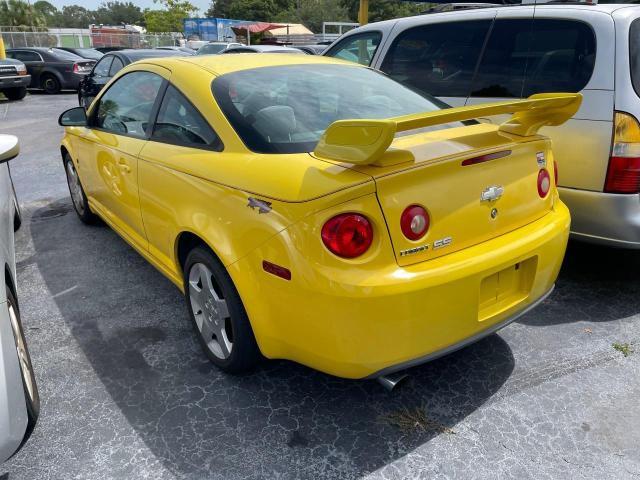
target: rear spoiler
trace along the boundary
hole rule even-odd
[[[582,100],[582,94],[553,93],[533,95],[524,100],[490,103],[478,105],[452,108],[385,119],[355,119],[339,120],[331,124],[320,139],[314,151],[314,155],[320,158],[360,165],[387,165],[411,160],[412,155],[408,151],[389,149],[397,132],[408,131],[453,122],[457,122],[495,115],[512,114],[510,119],[498,127],[499,131],[520,136],[533,136],[542,127],[560,125],[573,117],[578,110]]]

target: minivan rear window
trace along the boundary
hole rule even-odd
[[[631,78],[634,90],[639,97],[640,95],[640,18],[635,20],[631,24],[629,34],[630,67]]]

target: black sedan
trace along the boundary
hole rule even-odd
[[[93,48],[82,48],[62,47],[58,47],[61,49],[75,54],[83,58],[97,61],[105,54]]]
[[[6,50],[7,57],[19,60],[26,65],[28,73],[31,77],[30,88],[39,88],[48,93],[53,94],[65,89],[77,90],[80,82],[91,70],[96,61],[82,58],[70,52],[56,48],[34,47],[21,47]]]
[[[175,56],[190,56],[190,54],[177,50],[139,49],[124,49],[126,50],[113,51],[105,54],[95,65],[91,71],[82,82],[79,87],[78,94],[79,105],[88,108],[95,97],[117,72],[129,64],[142,59]]]

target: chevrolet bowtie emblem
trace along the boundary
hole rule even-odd
[[[494,201],[498,199],[502,196],[504,192],[504,187],[495,185],[497,186],[491,186],[486,188],[481,194],[481,202],[489,202]]]
[[[262,200],[257,199],[253,197],[249,197],[247,206],[254,210],[257,208],[259,214],[268,213],[272,210],[271,206],[271,202],[267,202]]]

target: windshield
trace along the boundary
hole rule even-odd
[[[435,101],[400,84],[380,73],[370,69],[346,65],[326,65],[319,64],[257,68],[227,74],[215,79],[212,86],[215,98],[226,116],[247,147],[253,151],[261,153],[299,153],[313,151],[319,139],[330,124],[340,119],[385,118],[440,109]]]
[[[217,54],[223,51],[228,46],[225,44],[209,44],[202,46],[197,52],[198,55],[213,54]]]
[[[101,58],[104,54],[98,51],[93,49],[88,48],[86,49],[78,49],[76,50],[77,54],[83,57],[83,58],[94,59],[96,60]]]

